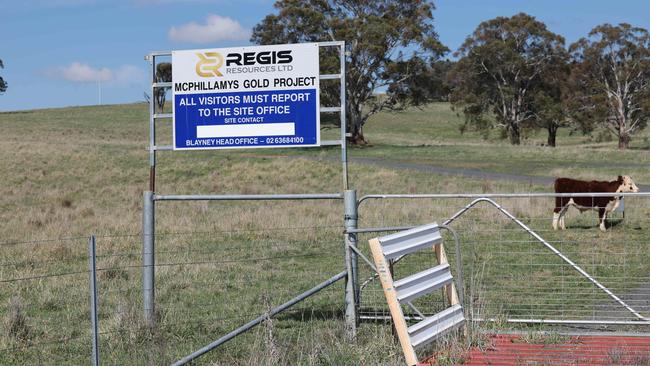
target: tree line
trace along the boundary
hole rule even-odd
[[[370,1],[348,0],[280,0],[275,3],[276,13],[268,15],[254,28],[251,41],[260,44],[294,43],[345,40],[348,48],[347,65],[347,114],[352,143],[364,143],[363,127],[370,116],[382,110],[392,110],[421,105],[436,100],[449,100],[455,109],[462,111],[466,121],[463,128],[500,129],[511,144],[520,144],[525,130],[542,129],[548,132],[547,145],[555,147],[558,129],[569,128],[587,133],[601,126],[617,136],[621,150],[627,148],[633,136],[646,126],[650,109],[650,38],[648,30],[626,24],[597,26],[584,37],[567,46],[564,38],[548,29],[544,23],[530,15],[522,13],[509,17],[499,17],[482,22],[454,53],[454,61],[442,59],[451,51],[440,42],[433,24],[433,3],[422,0],[384,0]],[[321,99],[325,102],[336,103],[338,98],[337,86],[322,86]],[[337,64],[336,53],[321,55],[321,68]],[[378,95],[376,90],[385,90],[385,94]]]
[[[459,59],[446,75],[451,87],[450,102],[456,107],[462,109],[468,124],[484,128],[501,127],[511,144],[520,144],[523,129],[542,128],[548,132],[547,145],[555,146],[559,128],[573,128],[588,132],[600,126],[617,136],[620,149],[627,149],[633,135],[646,126],[650,104],[650,37],[647,30],[623,23],[618,25],[603,24],[592,29],[587,36],[566,47],[564,37],[549,31],[544,23],[527,14],[521,13],[511,17],[500,17],[483,22],[464,42],[455,54]]]
[[[558,131],[564,128],[589,133],[602,127],[618,138],[620,149],[626,149],[635,134],[646,127],[650,111],[650,36],[647,30],[624,23],[617,25],[604,24],[595,27],[584,37],[567,46],[564,37],[549,30],[545,24],[531,15],[520,13],[510,17],[499,17],[482,22],[452,55],[454,60],[444,59],[451,52],[440,40],[434,28],[433,3],[425,0],[278,0],[274,5],[276,12],[268,15],[254,27],[250,42],[263,45],[272,44],[334,41],[346,41],[346,113],[351,143],[366,144],[363,129],[370,116],[384,110],[397,110],[441,100],[447,101],[465,117],[461,132],[471,128],[486,131],[498,128],[511,144],[519,145],[527,131],[543,129],[547,132],[547,146],[556,146]],[[339,62],[337,49],[321,49],[320,60],[322,73],[337,73]],[[339,105],[339,86],[335,83],[321,83],[321,104]],[[157,64],[156,82],[171,81],[171,64]],[[159,88],[153,97],[161,109],[165,102],[165,89]]]

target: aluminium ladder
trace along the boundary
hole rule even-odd
[[[442,243],[442,239],[437,222],[377,238],[369,240],[371,251],[390,311],[398,337],[408,365],[417,365],[418,361],[415,348],[429,343],[451,330],[456,328],[463,324],[465,320],[462,307],[459,301],[447,258]],[[418,323],[408,326],[404,317],[401,305],[406,304],[413,306],[410,302],[425,295],[429,294],[439,289],[444,289],[450,302],[450,307],[432,316],[426,317]],[[439,264],[434,267],[398,280],[394,280],[389,268],[388,261],[428,248],[434,248]]]

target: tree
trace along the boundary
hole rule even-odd
[[[432,75],[431,64],[439,59],[447,50],[439,41],[433,25],[433,3],[423,0],[378,0],[374,1],[360,0],[280,0],[274,4],[279,13],[268,15],[254,28],[251,41],[260,44],[273,44],[330,41],[345,41],[349,54],[346,58],[346,88],[348,128],[353,143],[365,143],[363,127],[370,116],[384,109],[398,109],[427,102],[436,93],[423,87],[432,85],[424,79]],[[321,100],[325,103],[338,103],[338,86],[321,85]],[[338,63],[336,53],[321,50],[321,69],[333,69]],[[380,96],[375,93],[384,87],[387,94]]]
[[[0,76],[0,93],[1,93],[5,92],[7,88],[7,84],[5,80]],[[4,66],[2,60],[0,60],[0,68],[4,68]]]
[[[534,114],[533,122],[538,127],[547,130],[547,145],[551,147],[556,147],[557,133],[560,128],[572,127],[574,124],[571,111],[575,109],[574,105],[575,99],[572,98],[573,94],[570,87],[570,79],[571,69],[568,59],[568,53],[563,51],[554,55],[555,58],[541,76],[540,83],[534,94],[531,106]]]
[[[450,73],[450,83],[454,86],[450,100],[454,107],[462,108],[466,118],[466,123],[482,128],[497,127],[502,128],[512,144],[520,144],[522,129],[527,125],[534,126],[535,113],[533,103],[535,95],[542,82],[542,75],[559,59],[557,55],[564,52],[564,38],[548,30],[545,24],[526,14],[521,13],[510,17],[498,17],[481,23],[472,34],[464,42],[456,53],[460,58]]]
[[[440,60],[434,61],[430,64],[426,64],[421,59],[417,59],[410,62],[399,62],[395,65],[397,73],[404,74],[408,72],[418,75],[405,83],[394,83],[388,87],[389,94],[397,96],[401,100],[409,100],[412,105],[419,105],[433,101],[448,101],[451,90],[449,85],[446,80],[447,75],[454,63],[449,60]],[[398,75],[394,75],[393,78],[398,78]]]
[[[618,137],[620,150],[628,148],[632,136],[646,126],[650,111],[650,36],[647,30],[623,23],[616,26],[605,24],[595,27],[586,37],[579,40],[570,46],[570,51],[575,63],[574,69],[575,77],[575,91],[582,100],[583,105],[581,122],[586,130],[592,128],[591,124],[602,125]]]
[[[171,63],[164,62],[156,65],[156,82],[172,82],[172,67]],[[166,93],[170,88],[164,87],[166,88],[156,88],[154,94],[156,103],[160,111],[162,111],[164,107],[166,99]]]

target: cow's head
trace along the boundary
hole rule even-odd
[[[620,185],[618,189],[617,188],[617,192],[635,192],[633,193],[639,192],[639,189],[631,178],[630,176],[618,176],[618,181]]]

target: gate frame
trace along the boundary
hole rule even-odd
[[[357,202],[357,210],[364,201],[372,199],[458,199],[465,198],[474,200],[442,223],[446,226],[450,224],[480,202],[487,202],[500,211],[553,253],[559,257],[582,276],[637,318],[637,320],[598,320],[532,319],[508,318],[504,320],[508,323],[543,324],[584,324],[607,325],[650,325],[650,317],[643,316],[638,311],[621,299],[562,253],[547,242],[536,233],[491,199],[498,198],[524,198],[587,197],[609,197],[616,196],[622,199],[626,197],[650,197],[650,192],[641,192],[633,193],[629,192],[603,193],[589,193],[582,192],[578,193],[515,193],[471,194],[371,194],[362,196]],[[414,226],[396,226],[394,227],[360,228],[350,230],[350,233],[373,233],[406,230]],[[504,321],[503,319],[485,318],[475,318],[467,320],[477,322],[491,322]],[[376,320],[377,315],[369,318]],[[360,298],[356,305],[360,306]],[[360,315],[361,320],[367,318]],[[388,319],[391,317],[387,316],[381,318]]]
[[[339,49],[339,74],[319,74],[319,80],[340,80],[340,106],[319,106],[319,113],[340,113],[340,138],[336,140],[322,140],[319,147],[334,146],[341,146],[342,193],[290,194],[273,194],[251,195],[238,194],[226,195],[156,195],[156,151],[173,151],[173,145],[156,145],[156,121],[162,119],[173,119],[173,113],[156,113],[155,96],[156,89],[173,88],[172,82],[156,82],[156,57],[171,57],[171,51],[153,52],[145,56],[150,65],[151,87],[150,91],[151,95],[149,106],[149,190],[144,192],[142,245],[143,265],[143,296],[144,318],[149,326],[155,327],[155,201],[199,201],[212,200],[217,201],[236,200],[240,201],[249,200],[344,200],[344,224],[346,229],[356,229],[356,191],[349,191],[347,145],[346,92],[346,53],[344,41],[332,41],[328,42],[317,42],[319,49],[327,47]],[[353,340],[356,336],[356,329],[358,320],[356,299],[358,299],[356,282],[357,255],[348,248],[350,243],[356,246],[356,235],[344,233],[346,269],[345,305],[346,333],[348,339]]]

